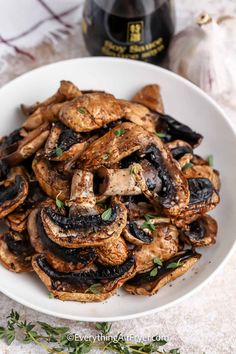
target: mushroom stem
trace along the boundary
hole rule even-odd
[[[91,172],[79,170],[76,170],[73,176],[71,185],[70,204],[69,202],[70,210],[70,216],[74,215],[78,213],[94,213],[95,211],[96,200],[93,189],[93,175]]]

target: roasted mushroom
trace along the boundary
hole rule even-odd
[[[156,257],[163,261],[167,260],[172,257],[177,253],[179,249],[179,245],[178,238],[179,232],[175,226],[167,223],[160,223],[155,225],[155,229],[151,233],[153,239],[151,243],[143,245],[139,247],[134,251],[134,255],[136,262],[136,271],[139,272],[152,268],[154,263],[153,262]]]
[[[9,178],[3,182],[0,187],[0,218],[2,218],[9,214],[24,202],[28,194],[28,183],[23,169],[19,167],[15,167],[17,168],[12,169],[9,175]]]
[[[190,224],[186,226],[186,228],[182,230],[181,235],[181,237],[186,244],[192,245],[196,247],[208,246],[214,244],[215,244],[216,240],[217,230],[218,229],[216,221],[210,216],[208,215],[203,215],[196,220]]]
[[[158,112],[160,113],[157,113],[158,116],[156,124],[156,131],[163,134],[162,140],[167,143],[168,142],[179,139],[184,141],[190,144],[194,148],[198,146],[201,142],[203,138],[204,137],[200,134],[194,131],[189,127],[185,124],[181,123],[172,117],[168,115]]]
[[[22,139],[12,145],[8,147],[7,151],[5,151],[5,155],[2,157],[9,165],[14,166],[20,163],[31,156],[39,150],[45,142],[49,134],[49,127],[48,123],[43,123],[43,124],[39,126],[39,127],[32,131]]]
[[[57,172],[56,168],[53,168],[50,162],[44,158],[39,154],[37,154],[32,164],[32,168],[39,183],[43,191],[50,197],[54,199],[58,197],[63,201],[69,199],[70,195],[70,181],[68,176],[60,174]]]
[[[41,217],[45,231],[50,239],[56,243],[64,247],[74,247],[97,246],[102,245],[104,241],[118,238],[126,224],[127,211],[123,204],[115,197],[112,202],[111,207],[107,210],[107,214],[101,213],[103,214],[79,214],[75,216],[65,216],[58,213],[50,207],[43,208],[41,212]]]
[[[28,272],[32,271],[31,258],[34,253],[34,251],[29,242],[26,234],[22,234],[12,231],[8,231],[0,236],[0,262],[9,270],[17,273],[20,272]]]
[[[188,251],[183,251],[166,261],[161,263],[160,265],[157,264],[153,266],[153,268],[147,271],[141,273],[137,273],[133,278],[129,280],[125,283],[124,287],[126,291],[132,294],[143,295],[152,295],[157,293],[159,289],[166,285],[168,283],[183,275],[185,273],[200,259],[201,255],[191,250],[186,250]],[[152,270],[156,269],[156,271]]]
[[[78,133],[83,132],[88,132],[97,129],[110,122],[118,120],[122,117],[123,113],[121,106],[114,96],[110,94],[96,92],[96,93],[85,94],[71,101],[64,104],[60,111],[59,118],[64,124],[73,130]]]
[[[96,248],[96,252],[98,256],[98,262],[105,265],[119,265],[125,262],[125,261],[128,257],[128,247],[122,237],[118,237],[117,239],[110,241],[109,240],[103,243],[103,245]]]
[[[33,259],[32,265],[35,271],[50,292],[57,298],[64,300],[71,300],[85,302],[103,301],[111,296],[133,275],[134,263],[134,258],[128,258],[123,264],[116,266],[102,266],[90,268],[90,269],[77,272],[58,272],[51,267],[43,255],[36,255]]]
[[[164,108],[162,99],[160,91],[160,86],[155,84],[150,84],[152,85],[147,85],[142,88],[142,89],[138,91],[132,99],[132,101],[139,103],[147,107],[153,111],[157,112],[164,113]]]
[[[219,191],[220,189],[221,184],[218,171],[217,171],[211,167],[206,165],[194,165],[183,171],[183,172],[187,179],[188,178],[206,178],[210,180],[213,186],[216,191]]]

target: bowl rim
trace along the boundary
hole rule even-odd
[[[6,290],[0,290],[4,294],[15,301],[27,307],[39,312],[58,318],[88,322],[97,322],[108,321],[110,322],[126,320],[138,318],[159,312],[160,311],[165,310],[183,301],[202,289],[205,285],[215,277],[219,271],[228,261],[236,249],[236,237],[233,242],[234,242],[232,247],[222,260],[217,265],[210,275],[199,284],[197,285],[191,290],[177,299],[173,300],[166,304],[152,309],[133,314],[104,317],[88,316],[81,316],[59,313],[52,310],[41,308],[23,299],[20,299]],[[235,143],[236,141],[236,131],[233,125],[223,110],[213,98],[212,98],[196,85],[179,75],[164,68],[148,63],[135,60],[120,58],[98,56],[96,57],[85,57],[69,59],[47,64],[26,72],[5,84],[0,89],[0,94],[3,89],[9,88],[17,82],[25,78],[26,77],[38,72],[43,71],[47,68],[58,66],[71,62],[92,61],[96,62],[103,61],[121,63],[126,63],[130,65],[134,64],[142,68],[149,67],[161,72],[164,71],[166,75],[172,77],[181,82],[186,86],[198,93],[201,96],[211,105],[217,110],[224,120],[228,127],[233,132]]]

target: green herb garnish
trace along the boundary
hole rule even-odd
[[[54,298],[54,297],[53,293],[49,292],[48,295],[48,296],[50,299]]]
[[[98,294],[100,293],[102,288],[102,284],[100,283],[94,283],[96,284],[92,284],[89,288],[86,289],[84,293],[89,293]]]
[[[158,265],[160,266],[164,265],[163,264],[160,258],[158,257],[156,257],[153,259],[153,263]]]
[[[63,151],[60,147],[56,147],[54,150],[57,157],[58,157],[62,156],[63,152]]]
[[[212,167],[213,167],[214,163],[213,155],[209,155],[207,159],[208,163],[209,166]]]
[[[169,269],[175,269],[181,266],[182,265],[181,260],[178,260],[178,262],[173,262],[169,264],[168,264],[166,268]]]
[[[58,193],[57,197],[56,195],[56,200],[55,201],[56,205],[59,209],[64,207],[64,202],[63,201],[59,199],[59,197],[61,193],[62,192]]]
[[[155,225],[149,221],[145,221],[141,226],[142,229],[149,229],[151,231],[155,231],[156,229]]]
[[[129,172],[132,176],[133,173],[133,175],[137,175],[138,171],[139,173],[139,167],[141,166],[137,165],[134,165],[129,168]]]
[[[104,159],[102,160],[108,160],[109,158],[109,154],[104,154],[102,158]]]
[[[122,128],[115,130],[114,134],[115,134],[116,137],[119,137],[123,135],[124,133],[125,135],[126,130]]]
[[[109,208],[103,212],[101,216],[102,220],[107,221],[111,218],[112,212],[112,208]]]
[[[78,334],[71,332],[69,327],[56,327],[44,322],[38,321],[34,323],[22,320],[19,314],[12,309],[10,314],[7,318],[7,323],[5,327],[1,326],[0,329],[0,338],[5,339],[9,346],[16,339],[23,342],[22,344],[34,343],[35,346],[39,346],[47,353],[56,353],[64,354],[68,353],[75,354],[86,354],[98,348],[103,351],[121,354],[153,354],[157,353],[174,354],[180,354],[179,349],[173,349],[167,350],[159,348],[163,346],[168,342],[158,336],[154,336],[150,342],[139,342],[137,343],[125,340],[123,335],[119,334],[113,337],[109,335],[112,325],[106,322],[96,323],[95,327],[98,332],[99,340],[89,340],[82,337],[78,341]]]
[[[155,277],[157,275],[158,271],[158,269],[157,268],[153,268],[150,273],[150,276]]]
[[[182,168],[182,171],[184,171],[192,167],[194,165],[190,162],[186,163]]]
[[[168,135],[166,133],[160,132],[156,132],[156,135],[160,138],[164,138]]]
[[[77,110],[78,112],[84,115],[86,112],[86,110],[82,107],[78,107]]]

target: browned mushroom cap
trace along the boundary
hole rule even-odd
[[[93,260],[88,261],[86,265],[80,262],[75,262],[64,260],[58,257],[53,253],[46,250],[44,253],[46,259],[52,268],[60,272],[71,272],[80,270],[86,267],[86,266],[90,266],[92,264]],[[84,249],[85,250],[84,253],[86,253],[86,250]]]
[[[2,157],[9,165],[13,166],[18,164],[32,155],[41,148],[41,147],[45,142],[49,134],[49,124],[46,122],[31,132],[21,140],[8,147],[6,154]]]
[[[37,221],[36,217],[40,210],[40,207],[32,210],[29,215],[27,222],[27,228],[29,236],[30,243],[37,253],[42,253],[46,251],[46,248],[43,243],[39,234],[36,222]]]
[[[160,86],[156,84],[151,84],[145,86],[140,90],[136,93],[132,100],[133,101],[141,104],[156,112],[164,113],[164,107],[162,99],[160,90]]]
[[[79,157],[79,156],[88,145],[91,140],[86,134],[77,133],[70,129],[60,122],[52,124],[51,130],[45,145],[45,155],[49,160],[60,161],[64,161],[69,159],[75,156]]]
[[[28,184],[23,168],[17,167],[11,170],[8,180],[7,178],[0,187],[0,218],[2,218],[9,214],[24,202],[28,194]]]
[[[41,212],[41,217],[45,231],[49,238],[54,242],[64,247],[73,248],[89,246],[101,246],[105,240],[118,238],[126,224],[127,218],[127,211],[124,205],[115,197],[112,201],[111,207],[108,211],[110,215],[108,217],[104,217],[104,213],[100,214],[79,214],[76,216],[68,217],[57,213],[51,208],[43,208]]]
[[[51,104],[47,106],[42,106],[36,109],[25,121],[22,126],[26,129],[29,130],[33,130],[37,128],[42,124],[45,122],[53,122],[58,120],[58,116],[61,108],[63,107],[64,103],[54,103],[56,104]]]
[[[128,257],[128,248],[123,238],[122,237],[118,237],[117,239],[111,241],[107,241],[103,243],[103,245],[96,248],[96,252],[98,256],[98,260],[101,264],[106,265],[119,265],[125,262],[125,261]]]
[[[5,267],[9,270],[15,272],[28,272],[32,271],[31,258],[34,253],[34,251],[29,242],[26,235],[22,234],[12,231],[8,231],[0,236],[0,261],[3,265]]]
[[[145,272],[141,273],[137,273],[134,278],[130,279],[124,286],[125,290],[132,294],[143,295],[152,295],[158,292],[158,290],[170,282],[181,276],[185,273],[200,259],[201,255],[191,250],[187,250],[181,252],[175,256],[164,262],[160,265],[156,265],[151,269]],[[156,271],[152,270],[156,269]]]
[[[216,240],[217,231],[218,227],[217,228],[217,223],[211,216],[207,215],[204,215],[200,217],[195,221],[190,224],[184,229],[183,229],[181,233],[181,237],[187,244],[192,245],[196,247],[208,246],[209,245],[215,244]]]
[[[151,234],[153,239],[151,243],[143,245],[139,247],[134,251],[134,255],[136,262],[136,271],[139,272],[152,268],[154,264],[154,260],[157,256],[160,260],[165,261],[172,257],[177,253],[179,249],[179,245],[178,236],[179,232],[175,226],[167,223],[156,224],[155,230]]]
[[[92,93],[83,95],[69,102],[65,103],[60,111],[59,118],[64,124],[73,130],[78,133],[83,132],[88,132],[97,129],[110,122],[115,121],[121,118],[123,114],[123,112],[119,103],[113,95],[104,93]]]
[[[96,212],[96,207],[95,209],[96,202],[96,198],[94,194],[93,187],[93,175],[91,172],[79,170],[75,170],[72,178],[70,199],[67,204],[71,207],[70,210],[70,216],[75,215],[79,213],[83,213],[81,214]]]
[[[146,161],[146,162],[141,165],[136,164],[132,165],[128,168],[124,169],[108,169],[105,167],[101,167],[96,170],[95,179],[95,189],[98,195],[112,196],[113,195],[137,195],[142,194],[142,189],[133,176],[136,169],[140,166],[142,176],[144,180],[145,185],[151,186],[150,185],[154,186],[155,190],[157,191],[161,189],[161,181],[157,175],[154,167]]]
[[[17,210],[10,214],[6,216],[6,223],[9,227],[11,229],[14,231],[21,233],[22,232],[27,229],[27,220],[30,213],[30,209],[23,211],[17,211]]]
[[[70,100],[81,95],[82,95],[82,93],[72,82],[64,80],[60,81],[60,86],[57,92],[53,95],[45,100],[45,101],[29,106],[22,104],[21,107],[22,110],[25,115],[30,115],[34,112],[40,107],[44,107],[49,105],[52,104],[63,102],[63,101]]]
[[[182,168],[183,168],[188,165],[193,157],[193,149],[191,146],[191,145],[184,141],[180,140],[175,140],[171,142],[166,144],[166,145],[170,151],[174,159],[177,160],[181,167]]]
[[[59,195],[60,200],[64,201],[69,199],[70,195],[70,184],[69,177],[59,174],[55,168],[53,168],[49,161],[48,161],[38,154],[37,154],[32,164],[32,168],[35,174],[36,178],[40,185],[43,191],[50,197],[54,199]]]
[[[156,125],[155,119],[155,115],[146,107],[140,104],[128,101],[122,100],[119,101],[124,112],[123,114],[125,119],[129,120],[131,122],[143,127],[146,130],[150,132],[155,132],[155,123]]]
[[[46,260],[44,255],[36,255],[33,259],[32,265],[35,271],[50,292],[57,298],[64,300],[87,302],[103,301],[113,295],[124,283],[128,279],[133,275],[134,269],[134,259],[132,258],[127,259],[123,264],[116,266],[109,266],[89,267],[83,271],[73,272],[60,272],[53,269]]]
[[[218,171],[214,170],[212,167],[205,165],[193,165],[193,166],[184,170],[183,172],[187,179],[188,178],[205,178],[209,179],[212,183],[216,191],[219,191],[220,189],[221,184],[219,175]]]

